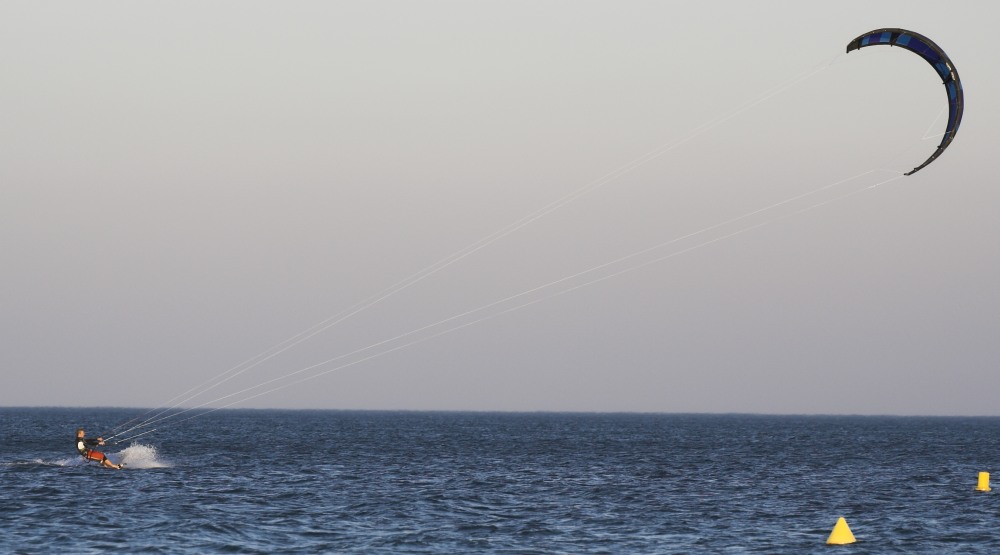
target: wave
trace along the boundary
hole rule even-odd
[[[27,460],[4,462],[0,466],[10,467],[29,466],[49,466],[68,467],[81,465],[86,463],[79,457],[68,457],[57,459],[46,459],[38,458]]]
[[[107,452],[107,456],[113,463],[124,463],[127,469],[137,469],[168,468],[174,465],[160,458],[157,450],[154,446],[138,443],[134,443],[117,453]],[[39,466],[62,467],[77,467],[92,464],[81,457],[75,456],[69,456],[51,459],[37,458],[26,460],[17,460],[0,463],[0,467],[16,467]]]

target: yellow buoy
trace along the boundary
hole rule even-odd
[[[836,523],[826,543],[830,545],[840,545],[854,543],[856,540],[848,525],[843,517],[840,517]]]
[[[986,492],[992,491],[989,484],[989,472],[979,472],[978,479],[978,484],[976,490]]]

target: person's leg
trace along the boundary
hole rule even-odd
[[[102,461],[102,465],[108,468],[116,469],[120,469],[122,467],[119,465],[117,465],[111,462],[110,460],[105,457]]]

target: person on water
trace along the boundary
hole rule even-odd
[[[95,461],[108,468],[121,469],[125,464],[116,464],[111,462],[104,453],[98,451],[92,448],[101,445],[105,445],[105,440],[101,437],[94,439],[85,437],[85,433],[83,428],[78,428],[76,432],[76,446],[78,451],[85,459]]]

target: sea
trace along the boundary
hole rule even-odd
[[[104,449],[111,460],[126,463],[124,470],[109,470],[84,461],[74,450],[74,430],[81,425],[93,436],[144,415],[139,409],[75,408],[0,408],[0,553],[325,553],[518,554],[861,553],[1000,554],[1000,484],[992,492],[976,491],[979,474],[1000,467],[1000,418],[661,414],[405,412],[241,410],[188,413],[143,429],[150,433]],[[839,517],[844,517],[857,542],[833,547],[826,542]]]

